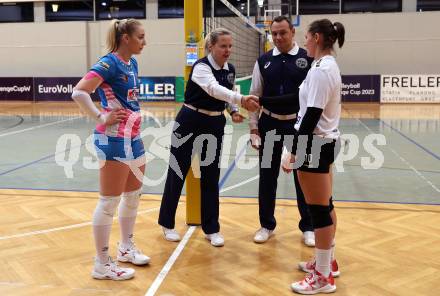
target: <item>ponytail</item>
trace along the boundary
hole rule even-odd
[[[336,38],[338,41],[339,48],[341,48],[343,45],[345,41],[345,29],[342,23],[338,22],[335,22],[333,25],[336,32]]]
[[[322,35],[323,42],[322,43],[322,49],[333,49],[334,42],[338,41],[339,48],[341,48],[345,41],[345,29],[341,22],[337,22],[333,23],[327,19],[320,19],[322,20],[317,20],[311,23],[308,31],[313,34],[317,33]]]
[[[121,37],[125,34],[131,35],[134,33],[137,26],[141,26],[141,24],[138,20],[134,19],[123,19],[121,20],[113,19],[108,30],[106,39],[107,49],[111,52],[115,52],[119,47],[121,41]]]

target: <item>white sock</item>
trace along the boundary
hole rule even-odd
[[[113,217],[120,198],[119,196],[100,196],[96,207],[93,216],[92,224],[95,243],[96,253],[96,258],[100,263],[104,263],[108,261],[109,254],[108,254],[110,234],[113,220]]]
[[[123,248],[128,248],[132,246],[133,242],[133,234],[137,213],[141,191],[141,189],[134,191],[130,192],[126,192],[122,194],[122,199],[119,205],[118,213],[121,235],[121,239],[120,246]]]
[[[329,277],[330,273],[331,253],[331,249],[326,250],[315,248],[316,267],[315,267],[317,271],[321,274],[326,277]]]
[[[335,257],[334,255],[335,251],[335,239],[333,239],[331,249],[331,261],[333,261]]]
[[[101,263],[106,263],[108,260],[109,255],[108,251],[109,247],[108,248],[111,229],[112,225],[105,225],[101,226],[93,225],[94,241],[95,239],[96,256],[97,260]]]

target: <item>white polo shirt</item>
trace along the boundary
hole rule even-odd
[[[326,55],[320,59],[313,62],[311,68],[308,73],[306,78],[301,85],[299,93],[300,109],[295,127],[298,131],[308,106],[323,109],[321,117],[314,131],[314,134],[328,138],[337,139],[341,133],[338,128],[341,114],[341,90],[342,84],[340,71],[334,57],[330,55]]]

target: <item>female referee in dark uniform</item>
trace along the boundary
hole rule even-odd
[[[176,119],[171,141],[171,152],[168,173],[161,205],[158,222],[163,228],[165,239],[172,241],[179,241],[181,236],[174,230],[175,222],[175,215],[179,199],[186,175],[190,167],[193,154],[200,154],[201,188],[201,215],[202,229],[213,246],[224,246],[224,239],[220,233],[219,216],[219,189],[218,185],[220,173],[219,161],[226,119],[224,113],[227,103],[234,105],[239,105],[252,112],[259,108],[257,96],[243,96],[233,90],[235,79],[235,70],[233,65],[227,62],[231,53],[232,41],[231,33],[225,29],[219,28],[209,34],[209,54],[195,63],[190,74],[185,93],[185,102]]]

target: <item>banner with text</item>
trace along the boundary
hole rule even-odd
[[[176,84],[175,86],[176,78],[174,77],[140,77],[139,96],[139,101],[175,101],[175,90]]]
[[[381,103],[440,103],[440,75],[432,74],[434,75],[381,75]]]
[[[78,82],[82,78],[78,77],[34,77],[34,83],[35,101],[72,101],[71,96],[74,87]],[[94,101],[99,100],[97,92],[90,95]]]
[[[342,75],[342,83],[341,98],[343,102],[380,102],[380,75]]]
[[[22,77],[6,78],[0,77],[0,100],[14,100],[33,101],[33,78],[29,77]]]

